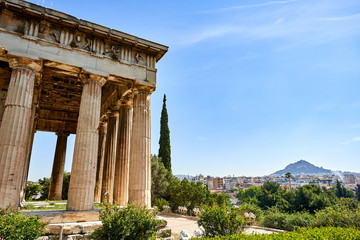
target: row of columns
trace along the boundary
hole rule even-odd
[[[106,122],[100,122],[101,92],[105,79],[99,76],[90,74],[86,76],[82,75],[83,87],[80,106],[68,196],[67,210],[92,210],[94,201],[113,202],[123,206],[129,203],[150,207],[151,170],[150,141],[150,92],[140,90],[134,95],[132,104],[124,104],[108,114]],[[26,182],[33,138],[35,131],[33,125],[34,117],[33,98],[35,74],[41,69],[41,65],[35,61],[22,58],[12,58],[9,62],[12,71],[10,83],[4,106],[0,110],[3,109],[0,131],[0,208],[5,208],[9,205],[18,206],[20,202],[20,195]],[[62,186],[68,133],[57,133],[58,136],[50,185],[49,199],[61,199]]]

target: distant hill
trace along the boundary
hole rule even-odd
[[[280,176],[285,174],[289,172],[293,175],[307,174],[308,175],[320,175],[331,174],[332,172],[331,170],[325,169],[321,167],[318,167],[304,160],[300,160],[296,162],[289,165],[285,167],[285,169],[277,171],[274,173],[270,175],[273,176]]]

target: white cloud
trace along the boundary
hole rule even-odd
[[[286,4],[294,2],[296,2],[296,0],[288,0],[286,1],[275,1],[262,3],[249,5],[245,5],[235,6],[225,8],[210,10],[211,11],[200,12],[203,13],[220,13],[229,11],[245,9],[250,8],[254,8],[267,6],[271,5],[282,4]]]

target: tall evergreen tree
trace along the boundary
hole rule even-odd
[[[164,94],[162,111],[161,115],[160,124],[160,133],[159,146],[160,144],[158,157],[160,158],[164,165],[166,169],[171,172],[171,157],[170,136],[170,131],[168,125],[168,115],[166,105],[166,95]]]

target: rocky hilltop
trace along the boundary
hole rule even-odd
[[[270,175],[273,176],[280,176],[285,174],[289,172],[293,175],[307,174],[308,175],[318,175],[331,174],[332,172],[331,170],[325,169],[321,167],[318,167],[304,160],[300,160],[287,166],[282,170],[277,171],[274,173]]]

